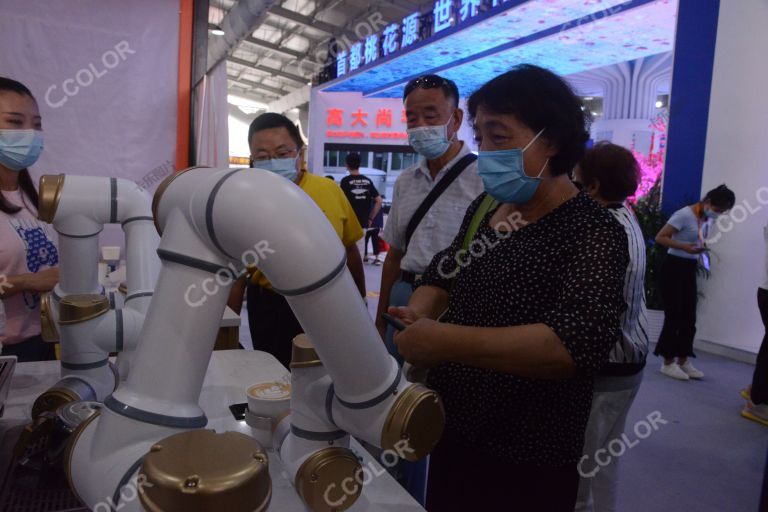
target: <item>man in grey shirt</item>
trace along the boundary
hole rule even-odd
[[[426,269],[435,254],[449,246],[457,234],[469,205],[483,190],[483,184],[477,172],[476,158],[472,159],[468,146],[457,137],[463,118],[463,112],[459,107],[459,91],[454,82],[435,75],[426,75],[410,81],[403,92],[410,145],[423,157],[418,164],[403,171],[394,185],[391,209],[382,236],[390,245],[383,267],[376,325],[390,352],[402,365],[402,359],[393,343],[394,329],[386,325],[381,316],[389,306],[406,306],[413,291],[415,282]],[[392,472],[411,495],[424,506],[426,499],[426,462],[401,463]],[[430,207],[408,239],[408,227],[417,211],[428,196],[447,177],[448,186]]]
[[[471,153],[466,143],[458,139],[458,132],[463,120],[463,112],[459,107],[459,92],[454,82],[435,75],[427,75],[410,81],[403,92],[410,145],[423,157],[418,164],[403,171],[395,183],[391,207],[382,238],[390,244],[383,268],[376,324],[391,353],[401,361],[392,341],[394,331],[384,323],[380,315],[386,312],[388,306],[407,306],[415,282],[425,270],[435,254],[450,245],[459,230],[468,206],[483,190],[483,184],[477,173],[476,160],[468,164],[429,209],[407,243],[406,232],[414,214],[430,193],[458,162]]]

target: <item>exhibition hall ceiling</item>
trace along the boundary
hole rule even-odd
[[[333,74],[318,86],[325,91],[358,91],[373,97],[399,97],[408,79],[419,74],[438,73],[457,82],[464,96],[469,94],[485,82],[516,64],[527,62],[546,67],[562,75],[578,75],[586,84],[590,70],[673,51],[678,0],[392,0],[367,2],[363,0],[286,0],[271,2],[266,15],[247,37],[238,43],[227,59],[228,92],[268,104],[310,85],[324,69],[333,68]],[[209,28],[215,29],[237,0],[210,0]],[[327,47],[335,40],[340,52],[328,56]]]

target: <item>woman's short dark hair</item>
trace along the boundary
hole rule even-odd
[[[534,65],[525,64],[516,66],[509,71],[492,79],[471,95],[468,101],[468,109],[471,119],[475,119],[480,106],[495,113],[513,115],[535,133],[545,129],[542,138],[546,139],[556,147],[559,152],[549,160],[553,176],[569,173],[585,153],[585,146],[589,138],[588,126],[590,121],[589,114],[583,109],[581,100],[564,80],[550,71]]]
[[[347,167],[352,170],[356,170],[360,168],[361,160],[360,154],[354,152],[350,153],[346,156],[345,163]]]
[[[714,189],[710,190],[703,199],[703,201],[709,201],[712,206],[724,210],[730,210],[734,205],[736,200],[734,192],[728,188],[724,183]]]
[[[605,141],[600,141],[592,149],[588,150],[578,165],[580,170],[579,176],[583,187],[588,188],[596,182],[598,183],[598,194],[603,198],[612,202],[621,202],[635,194],[641,177],[639,165],[637,161],[629,150],[621,146]]]
[[[28,169],[22,169],[19,174],[19,186],[22,191],[31,202],[33,206],[37,209],[39,205],[39,201],[38,194],[30,175]],[[36,101],[30,90],[23,84],[15,80],[0,76],[0,92],[12,92],[29,97]],[[13,205],[7,200],[0,191],[0,211],[10,215],[20,212],[21,208]]]
[[[249,128],[248,139],[248,143],[250,144],[253,136],[256,132],[268,129],[284,127],[287,130],[300,150],[304,145],[300,133],[296,125],[286,117],[280,114],[274,113],[264,113],[257,117],[251,124]]]

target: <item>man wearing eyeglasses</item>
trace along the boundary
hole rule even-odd
[[[251,153],[251,167],[271,171],[293,182],[315,201],[330,222],[346,249],[347,265],[362,296],[366,296],[363,265],[356,242],[362,238],[364,233],[350,204],[337,184],[320,176],[309,173],[302,165],[304,144],[297,127],[286,117],[273,113],[266,113],[256,118],[249,127],[249,142]],[[250,330],[254,349],[269,352],[288,368],[291,359],[292,339],[303,331],[284,297],[275,292],[266,277],[256,269],[247,282],[247,308]],[[246,278],[241,278],[233,287],[228,305],[235,311],[241,310]],[[286,229],[301,229],[301,226],[286,226]]]
[[[455,83],[436,75],[425,75],[411,81],[406,85],[403,98],[410,146],[422,156],[419,163],[403,171],[395,183],[391,208],[382,236],[390,245],[383,268],[376,324],[390,352],[403,363],[392,340],[395,331],[380,318],[389,306],[406,306],[416,281],[425,270],[435,254],[450,245],[458,231],[468,206],[483,190],[483,184],[477,173],[476,157],[458,136],[464,113],[459,107],[459,92]]]

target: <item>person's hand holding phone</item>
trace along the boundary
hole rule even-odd
[[[416,314],[412,309],[406,306],[407,307],[389,307],[387,313],[392,317],[397,320],[403,323],[406,327],[412,324],[417,321],[419,317]]]
[[[690,254],[700,254],[706,250],[708,250],[704,247],[696,244],[684,244],[683,248],[682,249],[686,252]]]

